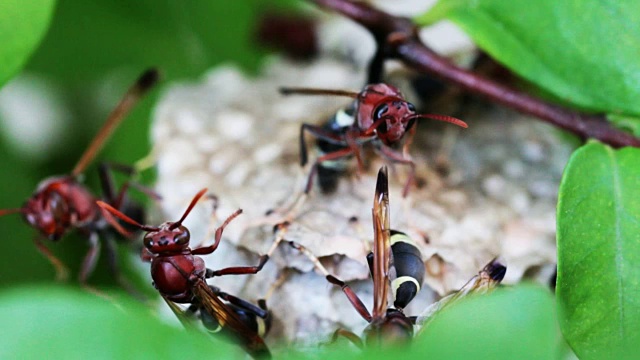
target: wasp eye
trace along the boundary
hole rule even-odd
[[[185,245],[189,243],[190,238],[190,234],[188,229],[184,227],[179,227],[180,232],[175,236],[174,241],[179,245]]]
[[[416,110],[415,104],[414,106],[412,103],[407,102],[407,107],[410,111],[415,112]]]
[[[175,238],[175,242],[180,245],[184,245],[189,243],[189,240],[190,236],[188,232],[182,232],[182,233],[176,236]]]
[[[374,114],[374,120],[380,119],[388,110],[388,105],[386,104],[382,104],[375,109]]]
[[[153,239],[150,237],[145,236],[143,242],[144,242],[144,246],[148,248],[152,247],[154,243],[153,244]]]

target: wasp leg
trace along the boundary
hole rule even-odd
[[[315,137],[326,141],[333,144],[342,145],[347,145],[342,137],[331,132],[319,126],[303,123],[300,130],[299,143],[300,141],[300,162],[301,166],[305,166],[308,161],[308,150],[306,144],[304,140],[304,134],[305,130]]]
[[[303,123],[300,128],[299,138],[300,158],[300,164],[303,168],[308,162],[308,150],[304,135],[306,131],[317,139],[323,140],[329,143],[344,146],[349,146],[343,137],[325,129],[320,126]],[[283,219],[290,221],[295,217],[298,211],[306,201],[307,197],[313,186],[313,180],[317,173],[317,161],[311,169],[303,192],[297,194],[293,200],[287,199],[284,204],[278,207],[278,209],[270,210],[267,215],[274,213],[283,214]]]
[[[93,287],[87,284],[88,279],[95,269],[100,252],[101,245],[99,239],[99,234],[95,231],[91,231],[88,235],[89,245],[89,249],[83,260],[78,278],[80,284],[86,291],[110,301],[114,301],[112,297]]]
[[[346,142],[349,148],[355,156],[357,164],[357,170],[358,168],[357,175],[360,176],[364,171],[364,163],[360,152],[360,148],[357,143],[357,139],[359,134],[359,130],[351,130],[346,132],[345,137]]]
[[[87,279],[93,272],[97,263],[98,258],[100,253],[100,245],[98,233],[94,231],[89,233],[89,249],[86,254],[83,260],[79,276],[79,281],[82,286],[86,285]]]
[[[352,332],[342,328],[336,330],[333,334],[329,343],[329,344],[333,344],[337,341],[339,337],[343,337],[360,349],[364,349],[364,345],[361,338],[359,336]]]
[[[129,178],[135,175],[135,168],[126,165],[114,163],[101,162],[98,167],[99,176],[103,194],[105,201],[106,202],[112,205],[115,203],[116,197],[116,188],[114,179],[113,175],[113,171],[117,171],[122,173]],[[115,208],[120,208],[114,205]]]
[[[402,164],[409,165],[410,171],[408,178],[404,186],[402,195],[405,199],[409,192],[410,187],[414,182],[416,174],[416,166],[412,159],[407,158],[401,153],[397,151],[386,146],[382,145],[382,146],[376,148],[377,153],[378,152],[387,159],[392,162]]]
[[[325,154],[316,159],[312,167],[308,176],[307,183],[304,192],[306,195],[310,192],[313,186],[313,182],[314,178],[317,173],[317,171],[319,164],[325,161],[335,160],[340,158],[349,156],[353,154],[354,150],[350,148],[346,148]]]
[[[42,236],[39,234],[34,237],[34,242],[37,248],[48,260],[54,267],[56,271],[56,281],[67,281],[69,277],[69,271],[67,267],[59,258],[54,255],[51,251],[42,241]]]
[[[147,297],[145,296],[139,291],[133,285],[126,277],[124,277],[120,269],[118,262],[116,245],[113,237],[108,234],[103,234],[103,236],[105,247],[105,253],[110,272],[120,286],[128,293],[132,296],[139,300],[143,302],[147,301]]]
[[[242,213],[242,208],[233,213],[216,229],[214,243],[211,245],[204,247],[199,247],[192,250],[191,253],[194,255],[204,255],[213,253],[217,248],[221,240],[222,234],[227,225],[236,217]]]
[[[344,292],[348,299],[356,310],[367,322],[371,322],[372,317],[364,304],[350,287],[343,281],[330,274],[314,254],[301,244],[289,240],[289,245],[298,250],[312,261],[317,269],[324,275],[328,282],[341,287],[342,291]]]
[[[269,260],[269,255],[264,254],[260,257],[258,265],[254,266],[249,266],[229,267],[217,270],[213,270],[207,269],[206,278],[209,278],[217,276],[231,275],[235,275],[254,274],[258,273]]]
[[[99,164],[99,173],[101,185],[106,202],[119,210],[124,200],[127,191],[132,187],[153,199],[160,200],[161,196],[156,192],[149,188],[130,180],[125,181],[116,194],[116,188],[112,172],[117,171],[124,174],[130,179],[134,177],[137,173],[135,167],[123,164],[110,162],[104,162]]]
[[[206,278],[209,278],[217,276],[234,275],[255,274],[262,270],[264,266],[268,261],[279,244],[283,240],[287,230],[288,224],[288,221],[275,225],[274,230],[276,233],[275,239],[268,252],[260,257],[258,265],[254,266],[248,266],[232,267],[216,270],[207,269]],[[219,238],[216,242],[219,242]]]

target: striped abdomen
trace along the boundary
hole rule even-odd
[[[395,230],[391,230],[391,245],[396,273],[396,278],[391,282],[394,299],[394,307],[401,309],[406,307],[419,291],[423,282],[425,273],[425,269],[420,250],[417,247],[411,238],[404,233]]]

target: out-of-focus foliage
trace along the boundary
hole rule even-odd
[[[31,158],[10,145],[6,134],[0,133],[0,156],[2,160],[0,171],[0,208],[19,207],[32,192],[39,181],[48,176],[68,173],[121,95],[141,71],[150,66],[158,66],[164,74],[164,82],[137,107],[116,131],[94,164],[86,170],[87,183],[99,194],[95,164],[102,160],[131,164],[150,152],[149,122],[152,107],[165,82],[181,79],[188,80],[203,76],[206,70],[222,62],[234,62],[253,72],[265,54],[252,40],[256,18],[266,9],[292,2],[283,0],[260,1],[256,0],[229,2],[199,0],[186,2],[172,0],[150,1],[99,0],[95,1],[62,0],[57,3],[48,32],[23,71],[39,76],[54,86],[69,112],[66,132],[55,147],[38,158]],[[0,227],[5,235],[0,260],[0,284],[17,283],[28,281],[52,281],[54,277],[53,267],[38,253],[32,242],[34,232],[16,215],[0,217]],[[48,243],[49,247],[76,272],[88,248],[83,238],[73,235],[57,243]],[[91,283],[113,282],[106,272],[106,262],[101,258],[97,270]],[[144,174],[144,179],[149,180],[152,174]],[[25,6],[31,2],[14,2]],[[0,5],[1,9],[14,1]]]
[[[202,334],[190,334],[181,329],[164,324],[149,313],[143,305],[123,299],[113,302],[88,293],[60,287],[23,287],[4,293],[0,298],[0,317],[5,323],[21,325],[14,327],[4,327],[0,332],[3,340],[0,354],[1,358],[34,358],[46,354],[54,358],[78,358],[89,354],[93,358],[203,358],[221,356],[228,358],[237,348]],[[415,340],[410,348],[402,350],[403,359],[424,359],[427,353],[430,359],[471,358],[514,359],[552,359],[561,351],[552,297],[546,289],[525,285],[512,288],[501,289],[489,295],[466,299],[448,308],[438,315],[424,332]],[[363,352],[355,351],[340,341],[336,346],[301,351],[274,349],[279,358],[315,358],[390,359],[400,350],[394,348],[382,349],[368,348]]]
[[[250,68],[255,68],[260,59],[250,40],[254,17],[259,14],[260,8],[257,1],[224,2],[200,0],[185,2],[169,0],[154,1],[146,0],[132,2],[123,0],[109,1],[92,1],[62,0],[59,5],[47,36],[29,64],[29,70],[41,72],[68,82],[77,84],[101,78],[107,73],[119,70],[138,70],[152,65],[163,69],[166,79],[172,79],[199,76],[214,64],[230,60]]]
[[[0,3],[0,88],[5,84],[8,79],[20,70],[39,43],[46,31],[54,8],[55,0],[5,0]]]
[[[387,360],[400,356],[404,359],[552,359],[564,354],[564,347],[557,324],[553,296],[545,288],[529,285],[521,285],[511,288],[499,289],[489,295],[472,296],[450,306],[440,312],[414,340],[409,348],[367,348],[361,354],[345,340],[313,353],[313,358]],[[301,358],[310,357],[306,350],[298,353],[289,353],[286,358]]]
[[[633,0],[611,1],[565,1],[541,0],[534,3],[524,0],[511,1],[493,0],[442,0],[428,12],[417,19],[420,24],[428,24],[446,17],[460,26],[479,46],[493,57],[518,74],[566,102],[595,111],[633,115],[640,115],[640,86],[640,66],[638,61],[640,50],[636,40],[640,37],[640,3]]]
[[[637,356],[636,351],[640,342],[640,263],[640,150],[631,148],[616,151],[600,143],[592,142],[575,152],[566,169],[561,185],[557,216],[558,232],[558,266],[557,293],[560,323],[564,336],[579,357],[590,358]]]
[[[635,135],[636,136],[640,136],[640,119],[637,117],[621,115],[610,114],[606,117],[610,121],[616,126]]]
[[[155,316],[142,304],[122,299],[115,303],[89,293],[74,289],[50,286],[42,287],[27,286],[14,289],[0,295],[0,316],[4,325],[0,330],[2,345],[0,349],[0,359],[36,359],[44,356],[55,359],[73,359],[86,358],[99,359],[152,358],[177,359],[181,358],[196,359],[225,356],[241,356],[239,348],[215,339],[202,333],[190,333],[182,329],[180,325],[170,326]]]
[[[488,295],[477,296],[445,309],[434,318],[420,336],[415,340],[414,351],[417,359],[419,354],[424,358],[435,359],[517,359],[550,359],[560,353],[561,338],[558,330],[553,298],[547,289],[528,285],[522,285],[517,287],[499,289]]]

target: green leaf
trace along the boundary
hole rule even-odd
[[[540,0],[533,2],[525,0],[441,0],[432,10],[416,20],[419,24],[428,24],[445,17],[455,22],[485,51],[516,73],[566,102],[595,111],[633,115],[640,115],[640,47],[637,42],[640,37],[640,2],[633,0],[609,1],[600,0],[586,1],[572,1]]]
[[[217,341],[205,334],[187,332],[179,327],[170,326],[153,315],[151,310],[137,303],[120,301],[116,304],[94,295],[74,289],[48,286],[44,287],[32,286],[6,291],[0,295],[0,317],[2,324],[0,331],[2,342],[0,349],[0,359],[80,359],[84,358],[97,359],[184,359],[239,358],[239,351],[230,345]]]
[[[523,284],[510,288],[500,288],[487,295],[469,296],[437,313],[422,333],[418,334],[409,347],[402,345],[379,348],[366,347],[364,351],[360,351],[343,338],[333,345],[314,349],[295,350],[285,354],[284,359],[360,359],[365,360],[414,359],[418,360],[457,359],[489,359],[493,360],[508,359],[566,359],[566,349],[557,326],[554,299],[547,289],[527,284]]]
[[[55,4],[55,0],[4,0],[0,2],[0,88],[24,66],[28,58],[35,49],[46,32]]]
[[[582,358],[624,358],[625,353],[636,355],[640,341],[640,149],[628,148],[616,151],[599,143],[591,142],[575,152],[568,164],[561,183],[557,214],[558,269],[557,286],[560,325],[565,338],[578,356]]]
[[[640,118],[631,116],[618,115],[614,114],[608,114],[607,119],[612,122],[615,126],[631,133],[638,137],[640,134]]]
[[[156,66],[162,70],[165,81],[187,77],[198,77],[213,66],[224,61],[232,61],[246,68],[255,69],[261,60],[260,52],[250,41],[253,35],[252,28],[260,11],[256,5],[260,1],[254,0],[233,2],[204,0],[172,1],[137,0],[132,2],[120,0],[68,0],[60,2],[49,31],[42,44],[29,63],[28,69],[69,84],[85,84],[117,71],[128,71],[133,74],[147,67]]]
[[[554,358],[561,350],[561,343],[557,326],[553,297],[546,289],[530,285],[522,285],[512,288],[500,288],[488,295],[471,297],[444,309],[433,319],[415,341],[413,352],[416,358],[433,359],[547,359]]]

